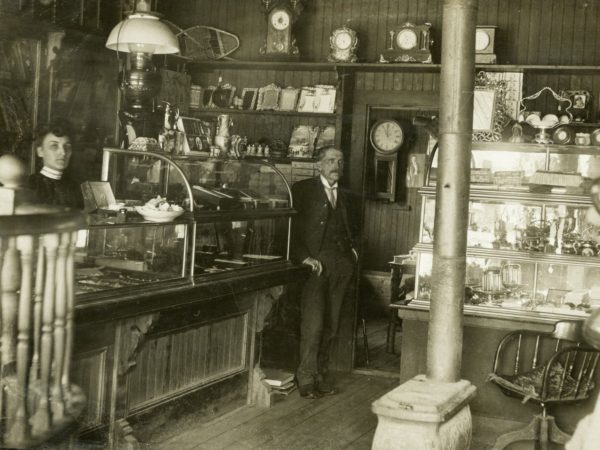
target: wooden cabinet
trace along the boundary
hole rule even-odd
[[[37,117],[39,98],[41,54],[41,40],[33,38],[21,37],[10,37],[0,35],[0,58],[3,62],[0,71],[0,144],[2,148],[1,152],[14,154],[26,161],[30,161],[34,158],[32,140],[34,130],[37,124]]]

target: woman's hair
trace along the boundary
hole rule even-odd
[[[71,123],[67,119],[61,118],[55,118],[52,122],[41,125],[36,132],[35,137],[35,142],[36,146],[41,146],[45,136],[51,133],[58,137],[62,137],[64,136],[72,139],[73,132],[73,128]]]

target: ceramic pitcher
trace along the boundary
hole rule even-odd
[[[215,144],[224,151],[229,151],[231,141],[229,128],[234,124],[228,114],[220,114],[217,119],[217,130],[215,138]]]

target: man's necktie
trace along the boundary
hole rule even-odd
[[[337,207],[336,206],[337,194],[337,186],[332,187],[328,187],[326,186],[325,188],[328,199],[333,208]]]

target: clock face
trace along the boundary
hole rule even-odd
[[[341,32],[336,35],[334,42],[336,47],[340,50],[344,50],[348,49],[351,45],[352,41],[352,38],[348,32]]]
[[[404,141],[405,135],[404,130],[398,122],[394,120],[383,120],[376,123],[371,130],[370,137],[371,143],[376,150],[383,153],[393,153],[397,151]]]
[[[475,50],[479,52],[484,50],[489,46],[490,42],[490,37],[488,33],[484,31],[478,30],[477,32],[476,30],[475,43]]]
[[[271,17],[271,24],[274,29],[280,31],[284,30],[288,28],[290,24],[290,17],[288,12],[283,10],[279,10],[274,12]]]
[[[396,39],[396,43],[399,48],[405,50],[411,50],[417,48],[417,35],[415,31],[411,29],[404,29],[397,34]]]

